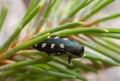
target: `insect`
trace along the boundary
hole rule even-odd
[[[40,43],[34,45],[33,47],[38,50],[41,51],[43,51],[49,54],[54,53],[56,54],[54,55],[60,55],[67,54],[68,56],[68,63],[70,63],[72,58],[72,56],[82,57],[83,56],[84,48],[84,47],[75,40],[69,38],[56,36],[49,36],[47,39]]]

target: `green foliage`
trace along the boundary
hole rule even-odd
[[[116,28],[111,27],[107,28],[102,28],[98,26],[93,26],[98,23],[106,21],[120,16],[120,12],[111,13],[106,16],[102,17],[91,22],[88,22],[88,24],[84,24],[84,22],[88,21],[88,19],[115,0],[68,0],[68,3],[63,0],[50,0],[49,2],[44,0],[41,0],[37,2],[37,0],[31,0],[27,10],[23,18],[22,19],[16,27],[16,29],[8,39],[1,47],[0,45],[0,52],[1,56],[0,59],[0,63],[4,63],[0,66],[0,81],[6,81],[4,80],[8,78],[12,81],[22,81],[20,80],[27,81],[25,80],[32,81],[64,81],[68,79],[78,79],[83,81],[87,81],[87,79],[84,75],[84,73],[89,72],[97,73],[99,69],[105,69],[106,65],[109,67],[115,66],[119,66],[120,64],[120,49],[119,51],[120,45],[116,42],[112,42],[112,38],[116,39],[120,39],[120,28],[116,27]],[[68,36],[70,36],[74,39],[78,41],[83,45],[85,46],[85,50],[84,55],[82,58],[92,63],[90,64],[89,64],[85,61],[84,63],[79,57],[77,58],[73,58],[71,64],[67,64],[67,55],[65,54],[61,56],[54,56],[54,54],[50,56],[48,56],[45,52],[34,50],[36,49],[31,48],[32,45],[36,44],[45,40],[49,35]],[[26,41],[19,44],[17,39],[22,30],[26,25],[30,23],[34,24],[36,22],[40,23],[36,26],[38,27],[34,28],[32,26],[28,28],[28,33],[29,37]],[[7,8],[8,7],[4,6],[1,12],[0,19],[0,31],[1,29],[3,24],[6,16],[7,14]],[[78,18],[76,14],[82,14],[79,12],[89,6],[89,11],[86,11],[87,14]],[[39,21],[36,21],[36,19],[40,13],[42,13],[41,17],[40,17]],[[67,8],[61,9],[61,5],[65,6],[61,4],[64,3]],[[45,8],[42,12],[40,12],[43,8],[44,6]],[[78,21],[74,22],[74,21],[77,17]],[[5,64],[5,63],[7,59],[8,64]],[[58,22],[54,22],[55,19]],[[65,16],[63,19],[61,17]],[[41,30],[45,30],[43,31],[41,33]],[[52,25],[55,24],[57,25]],[[93,52],[90,51],[92,50]]]
[[[3,6],[2,11],[1,9],[0,20],[0,32],[2,27],[2,26],[7,15],[8,8],[6,7],[8,6]]]

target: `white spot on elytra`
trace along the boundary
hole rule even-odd
[[[58,52],[57,54],[61,55],[59,54],[62,54]]]
[[[51,48],[54,48],[55,46],[55,44],[51,44]]]
[[[63,38],[63,40],[68,40],[68,38]]]
[[[51,38],[51,36],[48,36],[48,38]]]
[[[37,47],[37,44],[35,44],[35,47]]]
[[[53,38],[55,39],[59,39],[59,36],[55,37]]]
[[[41,45],[42,48],[46,47],[47,43],[42,43],[42,47]]]
[[[64,44],[60,44],[60,47],[63,48],[64,48]]]

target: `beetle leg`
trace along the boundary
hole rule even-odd
[[[68,64],[70,64],[72,57],[71,55],[68,55]]]
[[[46,52],[48,55],[49,56],[52,54],[50,52]]]
[[[49,52],[48,55],[49,56],[50,56]]]

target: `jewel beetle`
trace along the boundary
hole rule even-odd
[[[34,48],[40,51],[46,52],[48,54],[55,53],[55,55],[60,55],[67,54],[68,56],[68,63],[70,63],[72,58],[72,56],[82,57],[83,56],[84,48],[79,42],[70,38],[65,37],[53,36],[49,36],[47,39],[42,42],[39,43],[34,45],[33,48]]]

